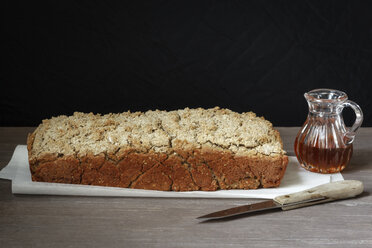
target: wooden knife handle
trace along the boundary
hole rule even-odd
[[[283,205],[282,209],[287,210],[306,206],[313,205],[320,203],[325,202],[354,197],[362,193],[363,191],[363,184],[361,181],[353,180],[347,180],[343,181],[339,181],[325,184],[303,191],[291,194],[279,196],[273,199],[277,202],[282,205]],[[315,201],[311,202],[312,199],[322,198],[320,197],[325,197],[325,200]],[[306,203],[300,203],[304,201]],[[294,204],[298,203],[300,204]]]

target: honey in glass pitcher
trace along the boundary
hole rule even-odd
[[[349,100],[346,94],[341,91],[329,89],[318,89],[305,93],[305,97],[308,103],[309,111],[307,118],[303,126],[297,136],[294,145],[295,154],[301,166],[310,171],[326,174],[340,172],[346,167],[349,162],[353,152],[353,147],[352,143],[355,137],[355,133],[362,123],[363,119],[363,113],[359,106],[355,103]],[[342,111],[344,107],[351,107],[354,111],[356,115],[356,120],[351,128],[347,128],[344,123],[342,115]]]

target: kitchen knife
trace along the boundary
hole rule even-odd
[[[332,201],[354,197],[362,193],[363,191],[363,183],[356,180],[345,180],[325,184],[303,191],[276,197],[272,200],[269,200],[253,204],[236,207],[212,213],[198,217],[197,219],[206,220],[219,219],[238,215],[247,213],[267,210],[271,209],[280,208],[283,210],[288,210]]]

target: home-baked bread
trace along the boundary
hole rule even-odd
[[[288,158],[282,148],[282,142],[278,131],[273,128],[271,123],[251,112],[239,114],[230,110],[217,108],[210,109],[186,109],[167,112],[167,111],[128,112],[117,114],[98,115],[75,112],[73,116],[59,116],[43,121],[28,138],[28,151],[32,180],[36,181],[108,186],[169,191],[190,191],[195,190],[212,191],[220,189],[255,189],[261,187],[278,187],[286,169]]]

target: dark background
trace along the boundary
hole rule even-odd
[[[372,126],[372,12],[371,1],[117,1],[6,1],[3,7],[2,40],[2,62],[0,106],[0,126],[38,125],[43,119],[62,114],[71,114],[75,111],[102,113],[157,109],[170,110],[187,107],[225,107],[239,112],[252,111],[270,120],[276,126],[301,126],[305,120],[308,109],[303,93],[315,88],[333,88],[345,91],[363,109],[365,117],[363,126]],[[346,123],[351,124],[355,115],[349,109],[345,114]]]

